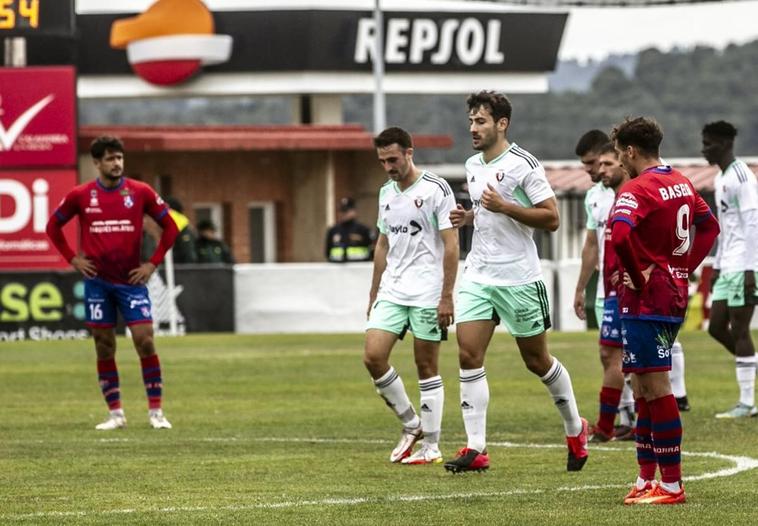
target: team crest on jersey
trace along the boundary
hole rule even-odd
[[[421,208],[423,204],[423,199],[419,197],[418,197],[414,200],[414,204],[415,204],[417,208]]]
[[[131,196],[132,195],[125,195],[124,198],[124,206],[127,208],[131,208],[134,206],[134,202]]]
[[[496,179],[498,182],[502,182],[505,176],[505,174],[503,170],[499,170],[496,174]]]

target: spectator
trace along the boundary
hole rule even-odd
[[[328,261],[337,263],[361,261],[370,261],[372,257],[373,236],[371,229],[356,220],[357,215],[354,198],[347,197],[340,199],[339,206],[338,223],[329,229],[326,236],[325,255]]]
[[[196,242],[198,263],[216,263],[235,264],[229,247],[226,243],[218,238],[216,225],[210,220],[206,219],[197,223],[198,238]]]
[[[180,232],[173,247],[173,260],[175,264],[194,263],[198,262],[196,245],[197,239],[189,220],[183,213],[183,205],[176,197],[170,196],[165,199],[170,208],[170,214]]]

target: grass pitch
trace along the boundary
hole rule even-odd
[[[253,336],[203,335],[157,340],[163,366],[165,410],[174,430],[150,430],[138,362],[129,342],[120,338],[118,358],[127,429],[100,433],[93,429],[107,414],[98,388],[91,341],[0,343],[0,524],[495,524],[645,524],[730,525],[758,524],[758,418],[735,421],[715,421],[713,413],[732,407],[738,397],[733,361],[703,333],[683,333],[691,411],[682,415],[685,428],[683,465],[689,501],[685,505],[664,507],[625,507],[620,503],[637,471],[631,442],[595,446],[582,473],[567,473],[561,421],[544,386],[523,367],[512,339],[499,333],[492,342],[486,363],[491,394],[488,427],[492,468],[487,473],[451,475],[440,466],[405,466],[389,464],[388,455],[399,435],[399,425],[375,392],[361,361],[362,335]],[[551,350],[571,372],[581,413],[594,422],[601,376],[595,334],[553,334],[549,338]],[[443,344],[441,369],[447,392],[441,447],[447,459],[466,442],[458,404],[457,359],[454,342]],[[402,342],[393,352],[393,363],[402,376],[413,401],[419,398],[409,342]]]

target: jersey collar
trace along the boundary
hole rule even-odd
[[[100,189],[105,192],[110,192],[115,191],[123,187],[124,183],[125,185],[126,178],[122,176],[122,177],[117,186],[110,188],[105,187],[101,182],[99,178],[96,179],[96,184],[99,188]]]
[[[509,147],[503,152],[495,158],[488,163],[484,159],[483,153],[479,153],[479,159],[482,165],[485,166],[491,165],[497,162],[507,155],[515,146],[516,148],[516,143],[510,143]]]
[[[674,171],[670,165],[659,165],[657,166],[649,167],[643,171],[640,175],[643,175],[647,173],[654,173],[663,174],[667,175],[672,173]]]

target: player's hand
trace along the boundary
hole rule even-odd
[[[584,291],[578,290],[575,293],[574,303],[574,307],[575,313],[580,320],[586,320],[585,301],[585,295]]]
[[[150,262],[144,262],[138,267],[134,269],[129,272],[129,277],[128,282],[133,285],[145,285],[156,268],[155,265]]]
[[[746,270],[744,274],[745,299],[752,298],[755,293],[756,287],[755,277],[755,273],[751,270]]]
[[[620,275],[618,269],[611,274],[610,279],[611,284],[615,287],[619,282],[620,280]]]
[[[450,219],[452,224],[454,228],[459,228],[463,226],[467,223],[467,212],[461,204],[457,204],[456,208],[450,212]]]
[[[645,269],[641,271],[644,281],[640,290],[646,286],[649,280],[650,275],[655,266],[656,265],[652,264]],[[624,274],[624,285],[628,288],[632,290],[638,290],[634,284],[629,274],[626,271]]]
[[[719,278],[720,274],[720,270],[718,269],[713,269],[711,276],[710,283],[710,290],[712,293],[715,284]]]
[[[454,306],[452,296],[447,296],[440,299],[437,310],[439,327],[442,328],[448,327],[454,323]]]
[[[481,203],[484,208],[492,212],[501,213],[505,213],[509,205],[505,200],[489,182],[483,193],[481,199]]]
[[[97,276],[97,270],[95,264],[91,260],[84,256],[80,256],[76,255],[70,262],[73,267],[83,275],[87,278],[93,278]]]

